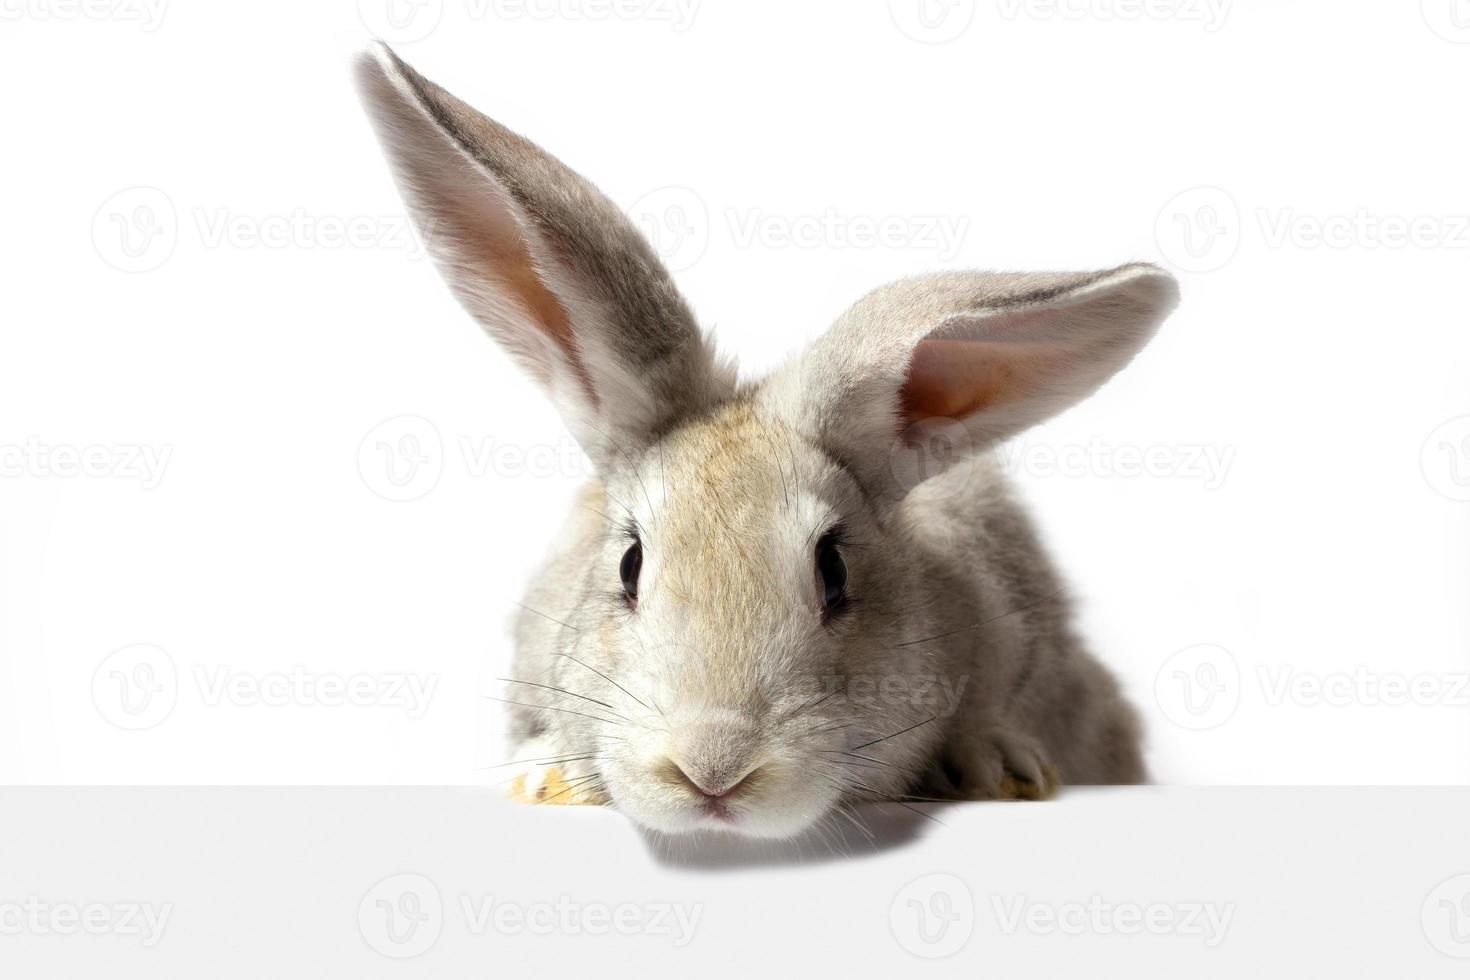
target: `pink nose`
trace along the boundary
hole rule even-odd
[[[697,776],[693,775],[677,762],[669,760],[672,769],[679,779],[709,800],[727,800],[750,782],[755,770],[731,776],[715,773],[702,773]]]

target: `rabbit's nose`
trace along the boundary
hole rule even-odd
[[[731,798],[744,788],[754,782],[758,774],[758,769],[754,768],[739,772],[684,765],[670,758],[666,758],[658,769],[668,782],[686,786],[709,800],[725,800]]]

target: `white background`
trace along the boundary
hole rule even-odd
[[[880,281],[933,268],[1091,269],[1147,258],[1177,270],[1185,301],[1154,344],[1102,394],[1008,448],[1015,470],[1079,599],[1084,634],[1121,676],[1147,719],[1155,777],[1166,783],[1464,783],[1470,780],[1470,614],[1470,309],[1470,198],[1465,195],[1470,12],[1463,0],[1388,3],[1291,0],[1083,0],[912,0],[806,3],[627,0],[612,11],[585,0],[394,0],[318,4],[2,0],[0,122],[7,137],[0,194],[0,779],[13,782],[479,783],[503,755],[492,693],[510,658],[506,623],[584,468],[546,403],[456,306],[405,230],[402,207],[349,83],[348,56],[378,32],[422,71],[589,175],[653,234],[699,314],[751,373],[770,367]],[[367,685],[366,703],[325,705],[320,687],[271,687],[290,677]],[[1127,469],[1147,450],[1150,473]]]

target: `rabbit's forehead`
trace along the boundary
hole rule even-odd
[[[659,561],[708,560],[717,551],[724,561],[746,559],[759,563],[793,552],[804,552],[814,530],[831,510],[822,501],[829,496],[830,462],[773,417],[759,413],[748,403],[738,402],[674,432],[643,456],[636,473],[624,482],[622,496],[651,540],[647,542]]]
[[[731,530],[748,535],[769,527],[781,527],[810,510],[813,495],[827,465],[821,455],[777,419],[757,412],[749,403],[737,402],[709,417],[677,430],[652,452],[641,472],[657,476],[660,494],[653,498],[659,523],[670,530],[707,536],[717,524],[734,524]]]

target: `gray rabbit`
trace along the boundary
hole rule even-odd
[[[1085,398],[1133,358],[1178,301],[1174,279],[1143,263],[1093,273],[943,273],[897,281],[864,296],[802,354],[760,383],[743,384],[712,347],[648,243],[607,197],[552,156],[461,102],[378,44],[356,62],[361,92],[414,217],[452,290],[471,315],[542,385],[597,469],[528,593],[517,627],[512,709],[518,731],[516,793],[545,802],[610,802],[640,824],[666,833],[716,828],[759,837],[789,837],[860,800],[1044,798],[1059,785],[1143,781],[1139,725],[1111,675],[1074,637],[1061,584],[991,451],[999,442]]]

